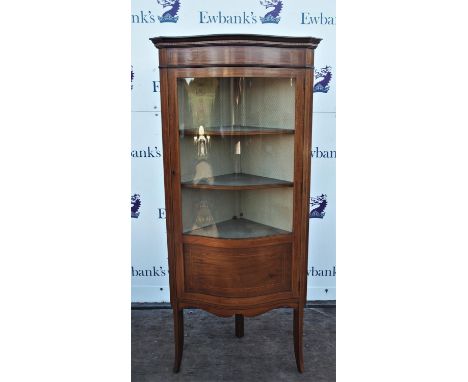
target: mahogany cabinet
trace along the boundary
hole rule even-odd
[[[200,308],[220,316],[235,316],[235,334],[240,338],[244,332],[244,316],[254,316],[275,308],[288,307],[294,310],[293,326],[295,355],[298,371],[303,372],[303,313],[307,290],[308,216],[310,177],[311,139],[314,50],[321,40],[316,38],[249,35],[208,35],[187,37],[157,37],[150,39],[159,50],[165,193],[171,304],[174,312],[175,350],[174,372],[179,372],[182,357],[184,337],[183,312],[185,308]]]

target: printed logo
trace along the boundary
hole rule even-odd
[[[131,67],[131,89],[133,89],[133,81],[134,77],[133,64]]]
[[[158,208],[158,219],[166,219],[166,209],[164,208]]]
[[[167,276],[168,272],[169,273],[167,269],[165,269],[161,266],[158,268],[155,267],[157,266],[153,266],[152,269],[140,269],[134,268],[133,266],[131,267],[132,271],[132,276],[135,277],[162,277]]]
[[[263,17],[258,15],[253,11],[242,11],[242,14],[233,15],[224,13],[220,10],[215,13],[210,13],[207,11],[199,11],[199,24],[257,24],[259,21],[263,24],[278,24],[280,20],[280,14],[283,7],[283,0],[260,0],[259,4],[269,10]]]
[[[141,205],[140,195],[139,194],[135,194],[131,196],[131,217],[134,218],[138,218],[140,213],[139,210],[139,209]]]
[[[265,14],[265,16],[260,18],[262,24],[269,23],[271,23],[278,24],[281,18],[279,16],[283,6],[283,4],[281,0],[260,0],[260,4],[266,8],[268,10],[269,8],[273,8],[272,10]]]
[[[336,25],[336,17],[332,16],[328,16],[324,15],[321,11],[319,16],[311,14],[308,12],[302,12],[301,15],[301,24],[306,25]]]
[[[168,22],[173,23],[177,23],[179,16],[177,16],[180,6],[180,1],[178,0],[157,0],[158,4],[162,5],[163,9],[166,8],[171,7],[165,12],[164,12],[162,16],[158,16],[158,20],[162,23],[166,23]]]
[[[243,11],[242,15],[228,15],[224,14],[220,11],[216,14],[209,14],[208,11],[199,11],[200,16],[199,21],[200,24],[256,24],[258,21],[257,16],[251,10],[250,14]]]
[[[336,266],[333,266],[333,269],[318,269],[314,267],[311,268],[307,270],[307,275],[313,277],[336,277]]]
[[[153,83],[153,92],[160,92],[160,81],[152,81]]]
[[[319,71],[315,69],[315,80],[320,79],[320,81],[315,84],[313,90],[314,93],[319,92],[323,93],[327,93],[330,87],[329,83],[330,83],[332,76],[331,70],[331,66],[326,66]]]
[[[160,151],[157,146],[153,146],[153,147],[148,146],[147,149],[141,150],[132,150],[131,153],[131,157],[136,158],[159,158],[162,156]]]
[[[131,15],[132,21],[132,23],[155,23],[155,18],[151,11],[149,10],[146,14],[144,11],[140,11],[139,14],[133,14]]]
[[[317,145],[311,152],[311,157],[314,158],[318,159],[320,158],[331,159],[335,159],[336,157],[336,150],[319,150],[319,148]]]
[[[309,214],[309,218],[318,218],[322,219],[325,215],[325,209],[327,205],[327,195],[323,194],[321,195],[316,197],[312,197],[310,198],[310,202],[311,210]]]

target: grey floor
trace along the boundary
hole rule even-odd
[[[336,332],[335,327],[336,311],[334,307],[304,309],[304,355],[305,371],[302,375],[297,372],[294,356],[293,344],[292,321],[293,317],[291,309],[277,309],[253,318],[245,317],[245,336],[239,339],[234,334],[234,318],[221,318],[200,310],[185,310],[184,318],[185,330],[185,342],[181,370],[177,375],[172,372],[173,360],[173,332],[172,309],[132,310],[132,381],[196,381],[205,382],[228,381],[253,381],[257,382],[302,381],[327,382],[335,381],[335,346]]]

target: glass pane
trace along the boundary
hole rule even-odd
[[[247,190],[235,191],[195,189],[183,189],[182,195],[183,213],[183,232],[189,234],[203,236],[229,238],[247,238],[285,234],[292,231],[292,204],[293,194],[291,188],[273,188],[275,189]]]
[[[178,95],[183,228],[184,233],[212,237],[239,238],[268,236],[292,232],[295,107],[295,78],[255,78],[251,77],[217,78],[205,78],[178,78]]]

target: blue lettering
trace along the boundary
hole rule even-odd
[[[300,23],[304,25],[306,24],[325,25],[335,25],[335,17],[331,16],[325,16],[322,11],[319,16],[311,16],[309,12],[301,12],[301,21]]]
[[[200,23],[206,23],[204,22],[205,16],[205,14],[209,13],[206,11],[200,11]]]
[[[242,15],[226,15],[221,12],[223,11],[218,11],[218,13],[214,15],[210,15],[207,11],[199,11],[199,24],[207,24],[211,23],[216,24],[216,23],[221,24],[254,24],[258,22],[257,17],[251,10],[249,15],[246,11],[243,11]]]
[[[160,90],[160,82],[158,81],[153,81],[153,92],[159,92]]]

